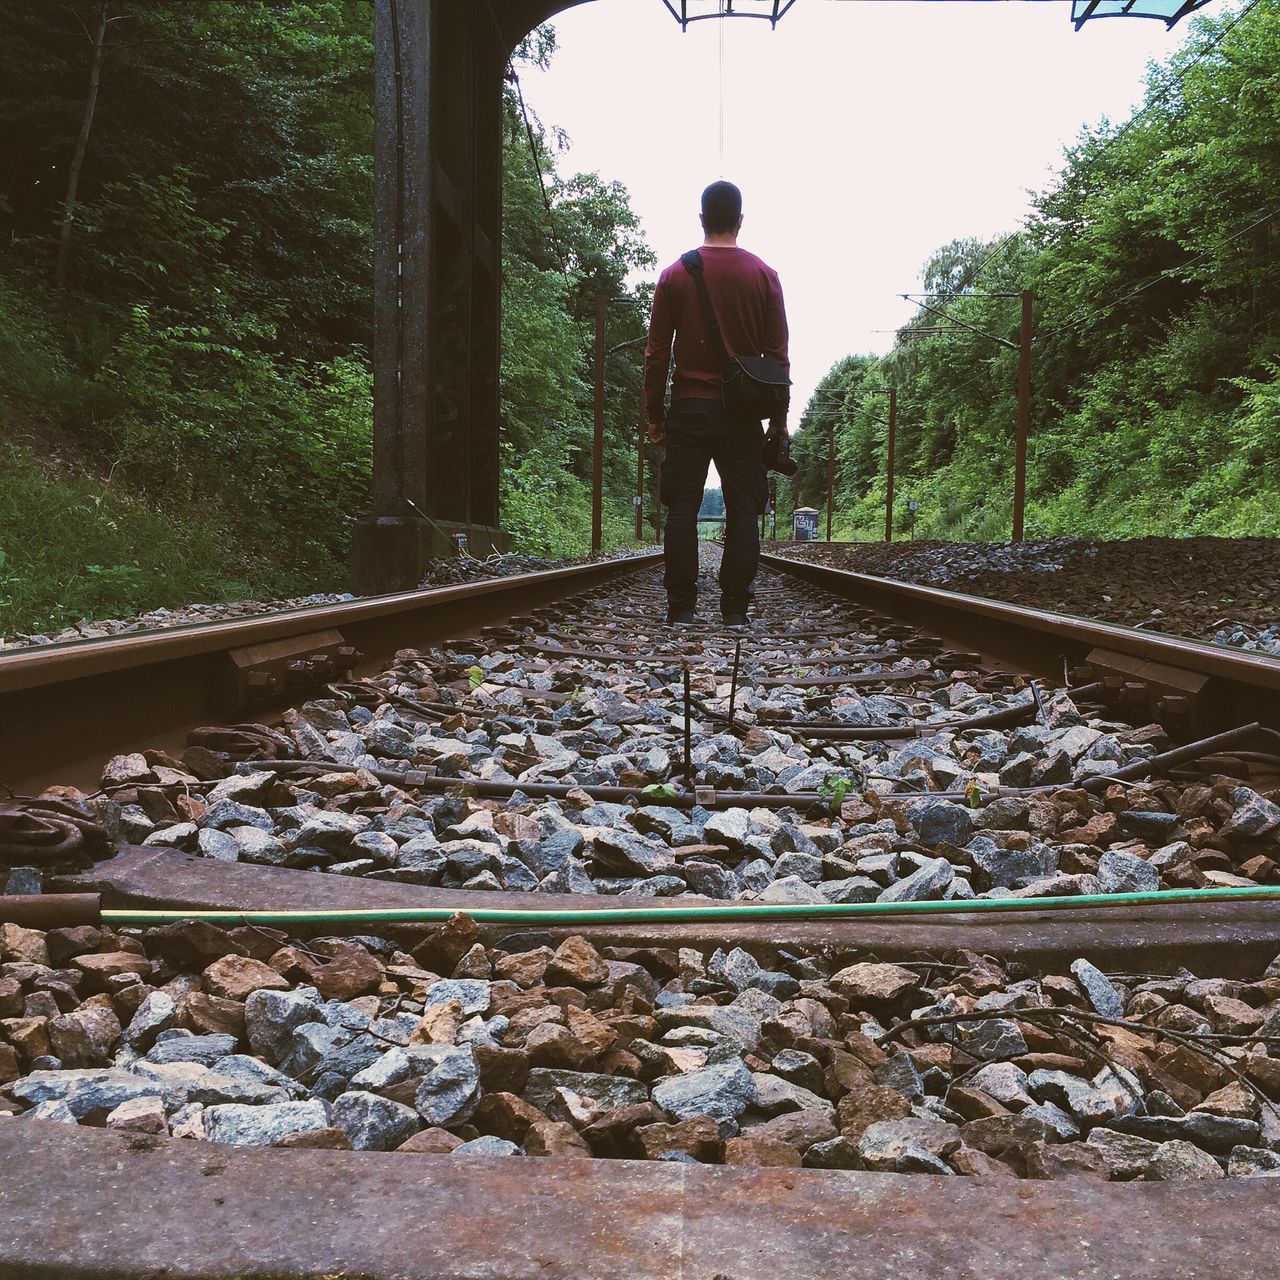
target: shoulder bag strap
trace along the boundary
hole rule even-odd
[[[681,262],[694,280],[697,288],[706,324],[710,333],[713,345],[718,348],[722,364],[726,366],[730,365],[730,357],[725,346],[722,334],[706,284],[702,260],[699,251],[695,249],[682,255]]]

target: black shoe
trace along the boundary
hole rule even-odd
[[[678,625],[691,624],[695,622],[695,613],[691,610],[685,610],[676,612],[669,613],[666,621],[666,625]]]
[[[748,617],[744,614],[738,613],[727,613],[722,615],[722,621],[724,626],[729,627],[745,627],[749,625]]]

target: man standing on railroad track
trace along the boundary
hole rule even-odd
[[[766,438],[776,442],[785,437],[788,402],[788,332],[781,286],[775,270],[736,244],[742,223],[742,194],[734,184],[720,180],[707,187],[700,198],[704,243],[662,273],[655,292],[646,348],[644,381],[648,439],[665,447],[660,499],[668,508],[664,550],[669,624],[694,622],[698,569],[697,518],[711,461],[720,476],[726,511],[725,546],[719,575],[722,619],[727,626],[746,626],[750,591],[760,557],[757,519],[764,510],[766,485],[763,451]],[[665,411],[665,393],[674,340],[675,367],[670,410]],[[767,438],[761,431],[761,418],[769,419]]]

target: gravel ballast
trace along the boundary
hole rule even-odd
[[[528,934],[488,947],[467,915],[440,926],[304,940],[273,929],[184,922],[148,930],[0,928],[0,1110],[18,1124],[25,1117],[234,1145],[511,1157],[617,1158],[961,1176],[1122,1181],[1277,1176],[1280,1166],[1280,962],[1252,980],[1102,973],[1083,956],[1065,972],[1036,973],[969,952],[892,965],[859,953],[606,947],[574,935],[553,947]]]
[[[1146,538],[1118,541],[1103,541],[1063,537],[1017,544],[965,542],[866,542],[843,544],[778,544],[781,554],[860,572],[1007,601],[1025,606],[1221,643],[1280,656],[1280,540],[1263,538]]]

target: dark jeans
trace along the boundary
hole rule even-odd
[[[671,613],[694,609],[697,596],[698,555],[696,522],[710,463],[714,462],[721,481],[726,516],[724,553],[719,576],[722,613],[745,613],[759,558],[758,518],[764,509],[766,488],[762,457],[763,435],[759,421],[730,421],[720,401],[685,399],[674,402],[666,422],[661,497],[668,510],[665,539],[665,584]]]

